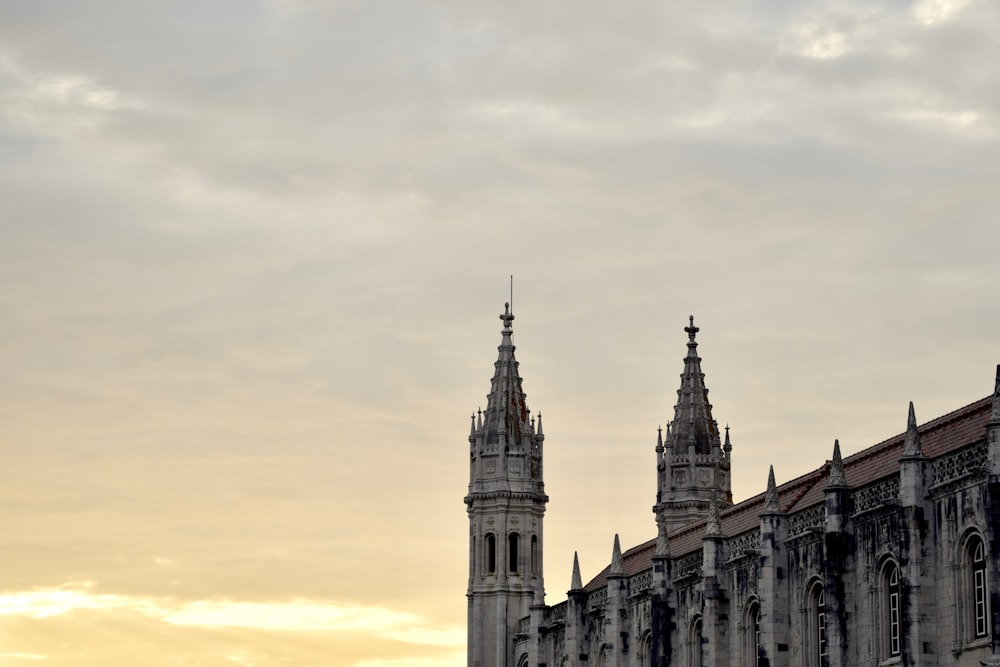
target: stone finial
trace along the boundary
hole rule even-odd
[[[611,575],[624,575],[623,560],[618,533],[615,533],[612,558],[609,573]]]
[[[830,466],[830,470],[827,484],[827,488],[838,487],[845,487],[847,486],[845,473],[838,439],[835,439],[833,457]]]
[[[505,312],[498,317],[503,321],[504,326],[503,333],[510,333],[512,329],[511,324],[515,318],[513,314],[510,309],[510,304],[505,302]]]
[[[578,558],[578,554],[575,550],[574,554],[572,575],[571,584],[571,590],[581,590],[583,587]]]
[[[731,452],[732,448],[730,437],[730,428],[728,424],[725,427],[725,438],[723,448],[727,453]]]
[[[694,325],[693,315],[689,315],[689,326],[683,330],[689,334],[689,340],[694,341],[697,333],[701,330]]]
[[[537,424],[536,435],[540,437],[544,437],[543,429],[542,424],[542,414],[540,411],[537,416]]]
[[[656,453],[660,454],[664,451],[662,427],[658,427],[657,431],[658,431],[657,443],[655,449]]]
[[[669,556],[669,544],[667,528],[665,523],[661,522],[658,525],[658,531],[655,549],[655,556]]]
[[[765,499],[765,505],[764,509],[765,513],[780,513],[780,505],[775,480],[773,465],[769,469],[769,474]]]
[[[992,402],[992,409],[990,423],[1000,423],[1000,364],[997,365],[995,387]]]
[[[903,457],[918,457],[922,456],[920,441],[915,414],[913,402],[910,400],[908,414],[907,427],[903,452]]]
[[[476,430],[476,417],[474,413],[471,416],[471,423],[470,438],[475,436]]]
[[[719,506],[717,492],[713,490],[711,497],[707,522],[706,531],[706,536],[721,536],[721,527]]]

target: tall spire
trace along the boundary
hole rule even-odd
[[[689,326],[684,328],[688,335],[687,354],[684,360],[684,370],[681,376],[681,383],[669,434],[674,444],[686,447],[693,442],[697,454],[711,454],[713,446],[721,446],[718,429],[712,415],[712,407],[708,400],[708,391],[704,382],[704,374],[701,369],[701,359],[698,355],[696,335],[700,329],[694,323],[693,314],[689,318]]]
[[[921,457],[922,454],[918,429],[915,416],[914,405],[912,401],[909,402],[907,426],[902,457]]]
[[[505,305],[505,312],[499,316],[503,324],[501,343],[498,348],[499,356],[497,361],[485,412],[485,442],[488,446],[502,443],[512,446],[519,444],[524,436],[531,433],[529,416],[515,354],[515,347],[512,342],[512,323],[515,319],[508,301]]]

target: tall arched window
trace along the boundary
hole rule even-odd
[[[817,581],[806,590],[806,616],[805,623],[807,629],[805,647],[806,664],[810,667],[821,667],[826,664],[828,653],[827,626],[825,590],[822,584]]]
[[[883,627],[882,633],[883,639],[882,655],[884,659],[900,656],[902,651],[901,592],[899,569],[896,563],[890,560],[884,566],[882,572],[881,608],[880,615]]]
[[[688,663],[689,667],[703,667],[703,626],[702,619],[699,615],[692,623],[690,628],[689,643],[689,658]]]
[[[493,533],[489,533],[485,536],[484,545],[484,559],[486,566],[486,574],[494,574],[496,571],[496,538]]]
[[[519,556],[519,533],[511,533],[508,537],[508,568],[511,573],[517,573],[519,570],[518,566]]]
[[[745,626],[745,648],[743,664],[747,667],[758,667],[760,640],[760,607],[757,600],[752,600],[746,610],[744,628]]]
[[[964,564],[966,593],[965,591],[966,606],[968,610],[966,614],[970,638],[975,639],[989,636],[989,606],[988,597],[987,566],[985,545],[981,537],[974,535],[966,542]]]
[[[640,649],[638,657],[638,663],[639,667],[650,667],[653,665],[652,660],[652,640],[651,631],[647,630],[642,635],[640,641]]]

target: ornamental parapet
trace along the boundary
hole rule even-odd
[[[899,503],[900,480],[897,474],[861,488],[854,492],[853,497],[855,510],[853,516],[856,516],[877,510],[897,507]]]
[[[933,474],[932,488],[960,481],[969,478],[975,479],[985,475],[988,468],[988,452],[987,443],[984,441],[950,454],[940,457],[932,462]]]
[[[675,562],[674,567],[675,580],[681,579],[693,575],[700,575],[703,565],[703,561],[704,555],[701,549],[681,557]]]

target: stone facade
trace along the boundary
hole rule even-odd
[[[517,407],[520,445],[506,447],[506,458],[532,457],[531,474],[517,478],[510,463],[488,468],[485,457],[505,449],[499,437],[491,449],[491,429],[500,431],[499,407],[472,421],[470,490],[469,665],[481,667],[560,667],[568,664],[601,667],[804,667],[1000,665],[1000,408],[1000,365],[992,395],[919,426],[911,403],[905,432],[843,459],[837,442],[830,461],[808,474],[777,486],[772,468],[765,493],[733,505],[729,491],[732,444],[727,430],[723,441],[712,415],[698,355],[693,318],[688,328],[688,349],[673,421],[658,438],[655,453],[659,480],[654,511],[658,537],[622,553],[616,535],[610,565],[584,586],[576,560],[567,600],[553,606],[543,604],[541,577],[541,524],[545,501],[541,473],[541,423],[534,426],[527,411],[510,340],[509,312],[488,405]],[[488,526],[538,538],[527,569],[505,577],[499,561],[491,574],[482,541]],[[498,387],[512,372],[517,379],[516,397]]]

